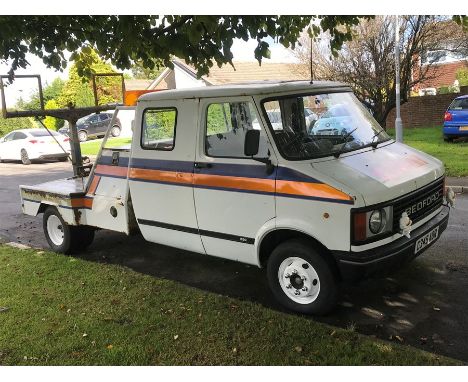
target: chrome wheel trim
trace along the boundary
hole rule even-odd
[[[320,292],[320,280],[316,271],[309,262],[299,257],[287,257],[280,265],[278,271],[278,280],[281,287],[286,296],[293,301],[300,304],[310,304],[316,300]]]
[[[47,229],[48,235],[50,239],[54,245],[59,246],[63,244],[64,240],[64,234],[63,225],[58,216],[54,215],[50,215],[47,220]]]

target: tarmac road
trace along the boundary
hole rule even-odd
[[[448,228],[432,247],[405,268],[389,278],[369,280],[353,286],[347,285],[342,287],[342,297],[339,307],[330,316],[311,319],[346,328],[352,328],[361,333],[392,341],[397,341],[468,362],[468,300],[466,292],[468,288],[468,194],[457,196],[455,209],[452,209]],[[274,300],[268,289],[264,271],[254,267],[221,259],[196,254],[146,242],[139,235],[131,237],[108,231],[98,231],[94,242],[87,252],[78,256],[92,261],[121,264],[139,272],[178,281],[187,285],[216,293],[253,301],[278,310],[283,310]],[[22,215],[18,190],[19,184],[35,184],[72,175],[69,163],[46,163],[27,166],[14,163],[1,163],[0,171],[0,241],[16,241],[36,247],[47,247],[42,230],[42,216],[34,217]]]

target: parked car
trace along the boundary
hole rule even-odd
[[[77,122],[78,138],[80,142],[86,141],[90,138],[104,137],[114,114],[109,112],[105,112],[103,113],[95,114],[91,114],[87,116],[80,118]],[[118,117],[115,121],[111,131],[111,136],[115,137],[119,136],[121,132],[121,123]],[[62,134],[69,136],[69,127],[64,127],[58,130]]]
[[[348,129],[352,124],[352,117],[346,107],[340,104],[338,104],[331,107],[324,113],[320,117],[310,129],[309,132],[310,135],[345,135],[348,133]]]
[[[445,141],[452,141],[453,139],[465,136],[468,137],[468,95],[464,95],[456,98],[452,101],[444,115],[443,135]]]
[[[51,133],[57,140],[50,136],[49,132],[44,129],[23,129],[13,131],[0,139],[0,161],[7,160],[21,160],[24,165],[30,165],[32,160],[56,159],[62,161],[67,161],[70,150],[69,138],[62,135],[52,130]],[[66,154],[59,145],[59,144],[65,149]]]

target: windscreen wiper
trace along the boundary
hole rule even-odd
[[[334,153],[334,157],[337,158],[344,152],[344,149],[349,141],[349,139],[352,135],[353,132],[357,130],[358,127],[355,128],[345,136],[343,145],[341,146],[340,150]]]
[[[375,149],[379,143],[379,141],[375,141],[374,143],[374,139],[380,135],[380,134],[386,130],[382,129],[379,131],[372,137],[370,146],[371,146]]]

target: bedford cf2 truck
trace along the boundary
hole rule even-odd
[[[113,230],[129,234],[138,230],[147,241],[241,262],[265,268],[271,291],[280,303],[291,310],[308,314],[325,314],[335,306],[342,281],[360,279],[395,269],[419,255],[438,239],[448,225],[449,211],[444,194],[444,166],[439,160],[391,139],[354,95],[349,87],[339,83],[294,81],[290,82],[268,82],[161,91],[140,96],[136,105],[131,144],[114,145],[109,131],[88,177],[63,179],[32,186],[20,186],[23,212],[35,216],[42,212],[45,236],[53,251],[67,253],[85,249],[93,241],[95,229]],[[316,118],[306,118],[306,110],[315,114]]]

